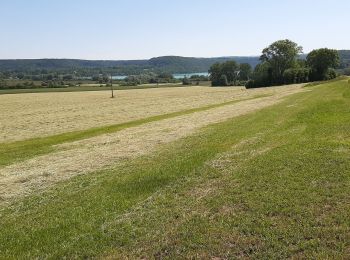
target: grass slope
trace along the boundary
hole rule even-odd
[[[131,258],[204,258],[217,257],[284,258],[288,257],[325,258],[350,257],[350,134],[350,86],[346,80],[323,85],[311,87],[314,91],[297,94],[288,98],[285,102],[263,110],[208,127],[198,134],[163,147],[157,153],[134,160],[114,169],[75,178],[42,194],[29,197],[0,211],[0,258],[76,258],[92,257]]]

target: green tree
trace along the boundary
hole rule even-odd
[[[320,48],[322,49],[318,49],[314,50],[307,55],[307,63],[310,67],[312,71],[311,76],[312,76],[312,80],[324,80],[329,78],[329,74],[334,76],[334,72],[328,73],[330,68],[336,68],[339,64],[339,55],[337,50],[334,50],[326,48]]]
[[[239,69],[239,68],[238,64],[234,61],[227,61],[222,64],[221,75],[225,75],[227,78],[228,84],[226,85],[230,84],[235,83],[237,79],[238,78],[237,73]]]
[[[302,52],[302,47],[296,43],[287,39],[285,40],[280,40],[273,43],[269,46],[263,50],[260,59],[262,62],[266,62],[270,64],[272,75],[272,84],[283,84],[283,74],[285,70],[295,67],[297,63],[297,58]]]
[[[222,74],[220,78],[220,86],[228,86],[229,84],[227,76],[224,74]]]
[[[239,76],[239,80],[245,81],[249,80],[252,72],[252,68],[250,64],[246,63],[243,63],[239,65],[239,69],[240,73]]]
[[[226,61],[228,62],[221,63],[217,63],[213,64],[209,70],[210,78],[212,82],[212,86],[225,86],[235,84],[238,79],[238,74],[239,68],[238,64],[234,61]]]
[[[210,78],[210,79],[212,82],[212,86],[219,86],[220,84],[220,78],[222,74],[222,65],[220,63],[216,63],[212,65],[209,70]]]

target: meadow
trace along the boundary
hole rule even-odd
[[[135,259],[168,259],[199,258],[203,259],[248,258],[337,258],[350,257],[350,156],[350,83],[344,78],[337,81],[306,86],[298,85],[257,89],[192,87],[117,91],[116,99],[110,99],[107,92],[41,93],[6,95],[0,96],[1,121],[0,171],[0,258],[86,258]]]

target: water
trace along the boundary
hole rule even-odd
[[[176,79],[182,79],[186,77],[186,78],[190,78],[192,76],[207,76],[205,77],[209,76],[209,73],[207,72],[204,72],[200,73],[194,73],[178,74],[173,74],[173,77]]]
[[[173,74],[173,77],[176,79],[182,79],[186,77],[189,78],[192,76],[209,76],[209,73],[207,72],[203,72],[201,73],[193,73],[177,74]],[[112,76],[112,79],[115,80],[123,80],[127,78],[127,76],[118,75],[116,76]]]
[[[119,75],[120,76],[112,76],[112,79],[115,80],[123,80],[127,78],[127,76],[123,76]]]

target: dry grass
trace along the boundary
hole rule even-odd
[[[268,88],[253,90],[246,90],[240,87],[232,88],[222,88],[200,87],[172,88],[117,91],[115,99],[108,98],[110,94],[108,91],[86,92],[62,93],[47,93],[2,95],[0,97],[0,143],[27,139],[29,138],[47,136],[76,130],[80,130],[107,125],[116,124],[157,115],[224,102],[232,100],[239,100],[256,95],[263,94],[279,93],[294,88],[290,86],[288,87],[282,87]]]
[[[301,87],[289,87],[252,91],[248,91],[224,89],[217,89],[211,94],[224,98],[223,92],[230,95],[231,91],[242,92],[242,95],[256,95],[257,93],[276,92],[273,96],[265,97],[243,101],[238,103],[200,112],[145,124],[140,126],[127,129],[111,134],[107,134],[57,146],[59,151],[8,166],[0,170],[0,201],[7,202],[14,198],[28,194],[34,191],[42,190],[51,185],[74,176],[105,168],[116,164],[126,159],[131,159],[137,156],[143,155],[155,150],[160,145],[171,142],[194,133],[199,129],[203,127],[214,123],[221,122],[230,118],[249,113],[279,102],[286,96],[301,91]],[[161,90],[164,91],[163,98],[157,98],[162,101],[167,100],[173,101],[174,90],[170,90],[169,98],[165,97],[166,90]],[[204,88],[208,100],[212,100],[210,93],[211,89]],[[203,88],[188,89],[192,94],[199,90],[204,91]],[[199,103],[198,97],[192,96],[191,99]]]

